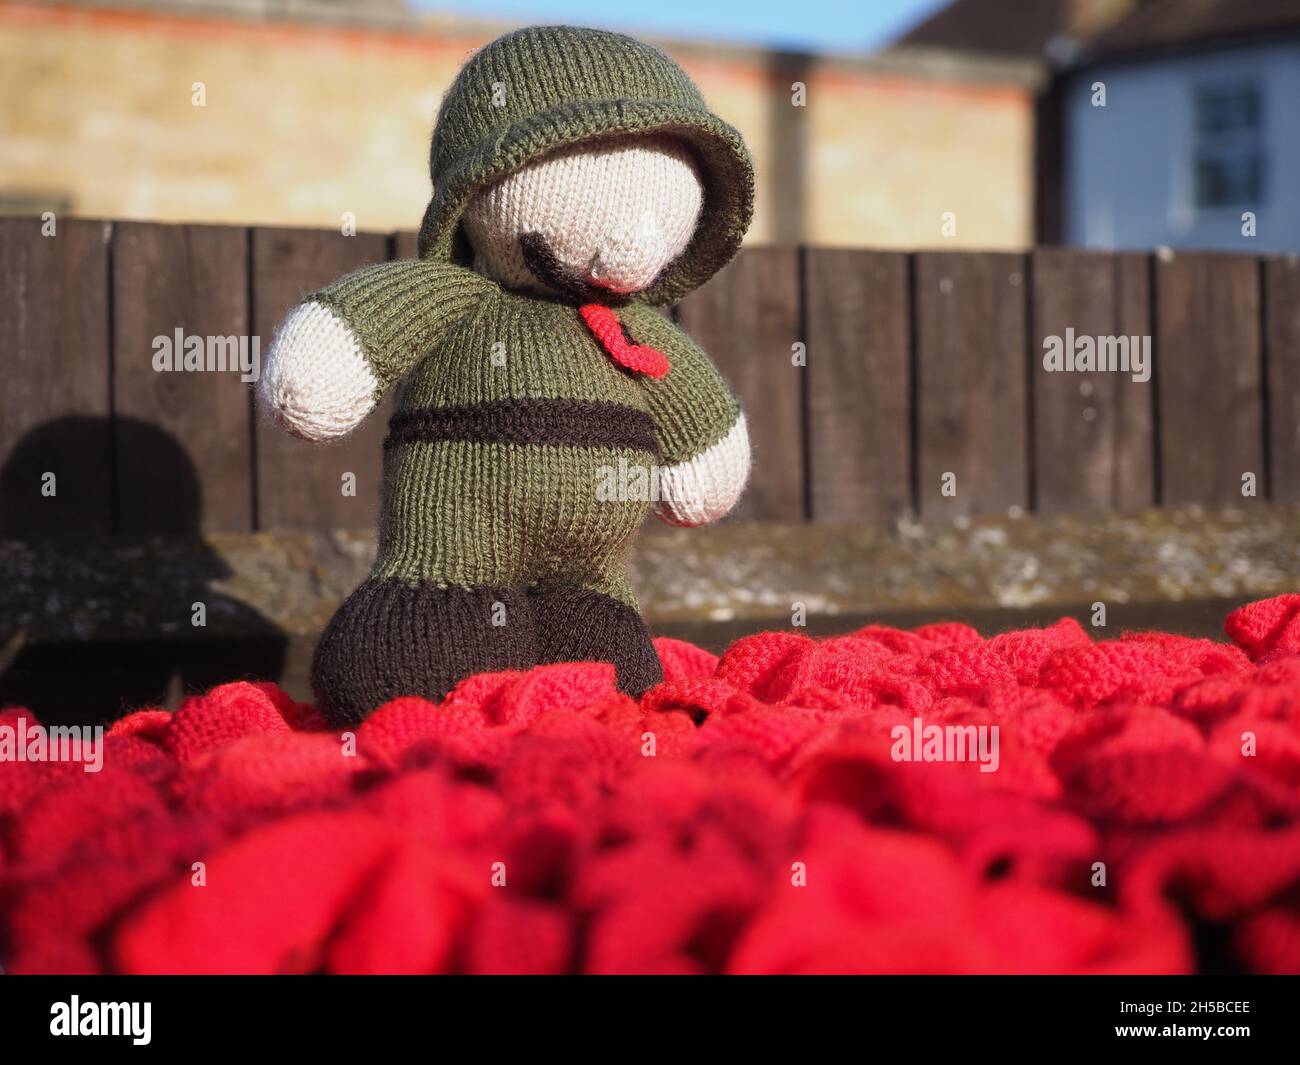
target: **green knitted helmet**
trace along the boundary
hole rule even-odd
[[[426,211],[419,235],[419,256],[468,263],[471,255],[459,223],[465,206],[477,191],[549,152],[585,140],[617,134],[656,133],[672,135],[689,144],[697,156],[706,190],[701,219],[690,245],[639,298],[651,303],[670,303],[702,284],[734,256],[752,217],[753,175],[749,154],[739,132],[712,114],[686,73],[666,54],[629,36],[598,30],[556,26],[524,28],[496,39],[471,57],[443,98],[432,140],[431,165],[434,195]]]

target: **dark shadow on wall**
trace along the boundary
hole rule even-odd
[[[180,442],[160,427],[134,419],[72,416],[45,422],[22,436],[0,468],[0,706],[25,706],[48,724],[94,723],[114,719],[143,706],[176,705],[182,695],[237,678],[279,680],[285,664],[286,634],[257,610],[209,586],[230,574],[226,561],[201,538],[202,487],[191,459]],[[129,541],[102,533],[121,524],[112,512],[117,485],[98,483],[105,469],[114,478],[133,478],[133,496],[144,490],[169,500],[167,534]],[[138,468],[118,469],[104,459],[104,447],[113,455],[149,456]],[[204,603],[209,624],[203,629],[191,624],[194,603]],[[45,472],[55,473],[57,493],[50,498],[41,491]],[[101,473],[87,477],[84,470],[92,465]],[[88,514],[87,507],[109,511]]]

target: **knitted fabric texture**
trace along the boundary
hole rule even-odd
[[[965,624],[935,624],[909,632],[875,625],[833,640],[776,632],[740,639],[720,659],[680,641],[657,640],[665,679],[637,702],[617,691],[611,665],[577,663],[470,677],[437,706],[416,697],[390,701],[355,731],[355,755],[317,712],[268,684],[233,683],[189,699],[174,713],[143,709],[112,726],[98,774],[71,763],[0,762],[0,962],[8,973],[364,972],[570,973],[1081,972],[1300,971],[1300,594],[1242,606],[1227,619],[1234,645],[1151,632],[1098,643],[1073,621],[983,639]],[[927,725],[1000,727],[1000,767],[893,759],[891,729]],[[11,708],[0,715],[7,728],[32,715]],[[192,884],[200,860],[207,886]]]
[[[620,294],[644,290],[686,249],[697,228],[703,193],[694,159],[684,144],[663,135],[604,139],[568,147],[552,153],[503,178],[475,197],[464,212],[464,224],[475,253],[474,269],[512,288],[538,288],[538,280],[521,255],[520,236],[539,234],[559,260],[575,270],[589,270],[597,283]]]
[[[752,218],[754,185],[749,153],[739,132],[712,114],[686,73],[662,51],[619,33],[553,25],[520,29],[495,40],[473,55],[444,96],[429,156],[434,192],[418,237],[421,257],[470,263],[473,251],[459,230],[463,210],[476,193],[532,161],[567,146],[615,136],[668,134],[691,148],[705,189],[700,225],[683,256],[640,297],[651,303],[670,303],[699,286],[734,256]]]
[[[316,302],[299,305],[287,317],[277,335],[277,358],[270,360],[258,383],[263,403],[281,427],[311,442],[325,442],[351,431],[374,407],[378,382],[349,327],[326,306]]]
[[[618,365],[656,379],[663,377],[671,368],[666,356],[654,348],[636,343],[631,337],[626,327],[612,310],[599,304],[586,304],[579,308],[579,313],[593,334]]]
[[[401,386],[385,446],[378,556],[373,571],[327,626],[312,667],[315,696],[333,724],[355,723],[396,695],[438,699],[469,674],[581,658],[612,663],[621,690],[637,696],[662,676],[630,587],[625,558],[632,538],[651,511],[674,524],[695,525],[719,519],[738,501],[749,471],[749,442],[740,407],[710,359],[650,303],[698,285],[733,255],[750,217],[751,173],[739,135],[708,113],[689,79],[662,53],[618,34],[545,27],[509,34],[474,55],[447,94],[433,138],[434,199],[422,238],[422,259],[373,265],[328,285],[290,313],[268,352],[258,396],[276,422],[308,440],[330,440],[354,428],[400,380]],[[577,602],[591,613],[575,634],[545,632]],[[452,251],[463,214],[482,274]]]

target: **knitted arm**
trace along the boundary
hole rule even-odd
[[[258,386],[260,403],[286,430],[307,440],[322,441],[344,435],[357,426],[392,385],[492,288],[491,283],[473,272],[441,261],[403,260],[373,265],[349,274],[307,298],[288,314],[272,342]]]
[[[707,355],[683,333],[655,314],[637,324],[637,340],[656,346],[667,355],[672,369],[661,379],[643,381],[660,446],[660,495],[655,514],[667,523],[682,526],[698,526],[718,520],[732,509],[743,492],[750,470],[750,450],[744,414],[731,391]]]

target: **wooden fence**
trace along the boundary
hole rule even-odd
[[[924,518],[1007,511],[1092,511],[1162,504],[1300,501],[1300,260],[1211,254],[1143,255],[1040,248],[1026,254],[755,247],[673,310],[678,320],[716,360],[749,410],[756,474],[738,515],[750,519],[887,521],[911,513]],[[372,526],[386,416],[382,411],[346,442],[320,448],[301,444],[259,420],[238,373],[159,373],[153,368],[154,337],[254,335],[266,350],[278,320],[303,294],[364,263],[415,254],[413,234],[343,236],[333,231],[62,221],[51,237],[32,219],[0,219],[0,537]],[[1048,373],[1042,366],[1043,340],[1067,331],[1095,336],[1151,336],[1155,368],[1145,384],[1123,373]],[[342,492],[343,474],[355,474],[356,496]]]

